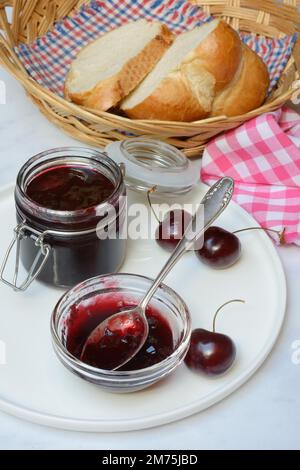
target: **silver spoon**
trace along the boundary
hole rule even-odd
[[[149,328],[145,312],[148,304],[156,291],[167,275],[177,262],[186,252],[194,249],[195,243],[204,233],[207,229],[224,210],[228,205],[231,199],[234,187],[234,181],[230,178],[224,177],[213,186],[208,191],[201,202],[181,240],[178,244],[146,294],[137,306],[133,308],[119,312],[109,317],[98,325],[91,333],[88,337],[84,345],[80,358],[82,361],[94,365],[95,357],[97,358],[97,367],[109,370],[114,370],[118,369],[127,363],[138,353],[145,343],[149,333]],[[100,364],[103,359],[103,366]]]

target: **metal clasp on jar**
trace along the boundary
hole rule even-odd
[[[0,272],[0,278],[2,282],[11,287],[16,291],[20,292],[25,291],[41,272],[49,256],[51,249],[50,245],[44,243],[44,238],[47,232],[41,233],[27,225],[25,220],[23,222],[16,226],[14,230],[15,235],[9,246],[3,261]],[[19,270],[20,262],[20,251],[22,238],[32,237],[35,241],[35,244],[38,250],[37,254],[30,269],[26,278],[22,283],[18,285]],[[11,282],[4,278],[4,275],[7,264],[13,248],[16,243],[16,255],[14,276],[12,282]]]

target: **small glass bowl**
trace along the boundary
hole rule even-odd
[[[131,392],[143,389],[162,379],[174,371],[183,360],[188,350],[191,332],[191,323],[189,311],[185,303],[175,291],[163,284],[157,290],[150,303],[168,322],[173,332],[174,350],[172,354],[162,361],[152,366],[142,369],[131,371],[115,371],[99,369],[84,363],[71,354],[65,347],[65,325],[72,306],[85,299],[100,295],[119,292],[138,303],[154,280],[143,276],[130,274],[112,274],[92,278],[74,287],[63,296],[54,309],[51,320],[51,332],[54,349],[59,359],[65,367],[78,376],[85,380],[93,383],[110,392]]]

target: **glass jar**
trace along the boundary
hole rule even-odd
[[[120,164],[124,164],[126,168],[126,185],[131,189],[141,192],[146,192],[155,186],[156,189],[154,194],[170,197],[179,196],[187,193],[192,190],[199,180],[199,173],[192,164],[190,160],[179,150],[173,146],[158,140],[142,137],[136,137],[120,142],[120,141],[109,143],[105,149],[108,156]]]
[[[4,264],[4,268],[14,244],[17,243],[17,256],[14,279],[12,283],[4,279],[2,274],[2,280],[17,290],[25,290],[35,278],[52,286],[68,288],[86,279],[102,274],[116,272],[122,264],[125,256],[126,240],[123,235],[126,222],[126,189],[123,178],[122,168],[104,154],[92,149],[67,147],[49,150],[35,156],[25,163],[18,174],[15,192],[15,202],[18,225],[15,229],[15,237],[8,251]],[[77,210],[53,210],[38,204],[27,195],[27,188],[31,181],[43,172],[63,166],[74,167],[83,167],[99,172],[107,178],[113,185],[112,193],[107,199],[95,206]],[[21,285],[17,285],[19,266],[19,258],[28,273],[28,277]]]

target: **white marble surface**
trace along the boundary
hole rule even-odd
[[[300,448],[299,432],[300,418],[300,365],[294,365],[292,361],[292,343],[296,340],[300,340],[300,248],[288,247],[279,250],[286,273],[288,285],[288,308],[285,324],[278,342],[269,358],[254,377],[245,385],[224,401],[201,413],[190,418],[162,427],[145,431],[114,434],[87,434],[67,432],[34,425],[4,414],[0,412],[0,449],[157,449],[281,449]],[[0,105],[0,186],[5,185],[13,181],[21,164],[34,154],[51,147],[73,144],[78,144],[47,121],[31,103],[20,86],[1,69],[0,79],[5,81],[7,89],[7,105]],[[1,309],[0,298],[0,314],[6,314]]]

